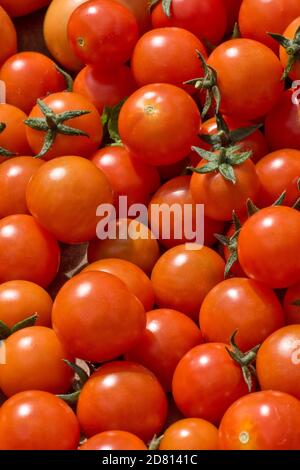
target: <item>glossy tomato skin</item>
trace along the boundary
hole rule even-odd
[[[276,391],[260,391],[262,392],[253,393],[238,400],[227,410],[221,422],[219,430],[219,445],[221,450],[300,450],[300,402],[295,398],[287,394]]]
[[[51,0],[22,0],[22,2],[16,2],[13,0],[1,0],[1,5],[7,12],[10,16],[21,16],[25,15],[45,6],[50,3]]]
[[[197,134],[200,123],[200,114],[195,102],[184,90],[169,84],[153,84],[142,87],[132,94],[122,106],[118,121],[120,135],[123,142],[136,157],[152,165],[160,165],[174,163],[184,158],[188,154]],[[186,116],[183,121],[180,116]]]
[[[208,65],[216,70],[218,77],[218,83],[222,97],[221,104],[221,110],[224,114],[242,118],[245,120],[252,120],[263,117],[275,105],[284,89],[284,84],[281,78],[283,71],[282,65],[279,60],[273,52],[263,44],[253,40],[241,38],[227,41],[218,46],[212,53],[208,60]]]
[[[160,441],[159,450],[218,450],[218,430],[214,425],[207,421],[197,418],[187,418],[178,421],[172,424],[165,431],[162,440]]]
[[[86,133],[88,136],[71,136],[58,133],[52,146],[42,158],[48,160],[53,158],[72,154],[78,156],[89,157],[89,155],[96,151],[102,140],[103,132],[100,115],[95,106],[84,97],[76,93],[70,92],[64,92],[62,93],[55,93],[50,95],[43,100],[55,113],[60,113],[68,111],[83,110],[89,111],[89,114],[74,118],[64,121],[64,124],[78,129]],[[36,130],[27,126],[26,133],[28,142],[33,152],[37,155],[41,150],[44,142],[45,132]],[[44,116],[37,104],[29,114],[29,118],[43,118]]]
[[[283,206],[276,206],[262,209],[247,220],[241,229],[238,240],[238,255],[240,264],[247,276],[255,280],[263,282],[273,288],[285,288],[300,281],[300,259],[298,247],[300,228],[300,214],[294,209]]]
[[[300,300],[300,283],[298,283],[289,287],[286,292],[284,296],[283,303],[283,307],[286,319],[286,323],[291,325],[296,324],[300,324],[300,306],[293,303]]]
[[[298,0],[271,0],[267,1],[261,0],[243,0],[239,13],[239,18],[238,22],[241,34],[243,37],[256,40],[266,45],[277,53],[279,48],[278,43],[267,34],[269,32],[282,34],[291,21],[300,15],[300,6]]]
[[[283,36],[291,40],[293,40],[297,31],[300,26],[300,16],[296,18],[288,25],[283,34]],[[299,80],[300,78],[300,63],[297,59],[288,75],[289,76],[291,80]],[[284,68],[287,66],[289,60],[289,56],[287,53],[286,49],[284,47],[280,46],[280,50],[279,50],[281,62]],[[300,15],[300,8],[299,11],[298,15]]]
[[[202,174],[194,172],[191,179],[190,188],[191,194],[195,202],[204,204],[204,208],[206,216],[218,221],[227,221],[231,220],[233,210],[238,213],[245,213],[246,203],[249,198],[253,201],[256,201],[259,188],[259,181],[254,164],[250,160],[246,160],[243,164],[234,166],[234,171],[236,179],[236,183],[234,184],[223,177],[220,172],[216,171]],[[200,168],[208,162],[202,159],[196,168]]]
[[[287,393],[294,396],[299,399],[300,397],[300,381],[299,377],[300,371],[299,365],[300,343],[300,324],[286,326],[272,333],[262,344],[257,354],[256,367],[258,380],[262,390],[275,390]]]
[[[133,158],[129,151],[123,146],[108,146],[99,150],[91,157],[91,161],[105,174],[112,188],[114,195],[114,203],[117,209],[120,196],[127,196],[127,200],[128,206],[136,203],[145,204],[149,203],[150,195],[160,186],[160,178],[157,170],[155,167],[148,165],[144,162],[137,159]]]
[[[204,226],[204,245],[209,246],[214,244],[216,240],[213,234],[222,232],[224,227],[223,222],[214,220],[204,216],[204,220],[202,221],[200,227],[197,223],[197,213],[196,205],[192,198],[190,191],[190,176],[186,175],[173,178],[163,184],[153,196],[148,207],[149,218],[152,231],[158,236],[160,242],[164,247],[169,248],[185,243],[195,242],[196,234],[192,240],[188,240],[185,236],[185,227],[190,227],[195,234],[196,228],[198,233],[202,228],[202,223]],[[170,211],[170,232],[168,237],[164,236],[163,229],[163,224],[166,220],[161,213],[158,220],[154,219],[151,223],[151,213],[156,204],[161,205],[166,204],[171,208],[173,204],[177,204],[180,209],[183,216],[181,225],[175,215]],[[182,238],[175,238],[175,227],[181,229]]]
[[[187,417],[201,418],[210,421],[211,423],[218,424],[227,408],[236,400],[249,392],[243,377],[241,369],[239,365],[233,361],[226,350],[226,344],[220,343],[208,343],[197,346],[189,351],[180,361],[174,373],[172,386],[173,396],[178,407],[183,414]]]
[[[209,248],[204,246],[202,248],[193,250],[186,249],[185,245],[180,245],[165,252],[157,262],[153,270],[151,278],[154,289],[156,301],[157,305],[162,308],[169,308],[178,310],[196,320],[198,317],[200,306],[208,292],[217,284],[223,280],[225,264],[223,260],[216,252]]]
[[[130,57],[134,46],[138,38],[138,27],[136,19],[132,12],[127,8],[117,2],[108,0],[92,0],[77,7],[70,17],[67,29],[70,43],[76,55],[83,63],[90,64],[101,64],[102,67],[109,68],[125,63]]]
[[[17,36],[15,27],[9,16],[4,9],[0,5],[0,13],[1,31],[2,35],[5,40],[1,48],[0,55],[0,65],[7,59],[12,55],[17,52]]]
[[[2,66],[0,70],[0,79],[6,83],[6,99],[8,103],[17,107],[28,114],[35,105],[38,98],[43,98],[50,93],[54,93],[65,90],[67,88],[65,80],[62,74],[57,70],[54,62],[46,56],[37,52],[26,52],[18,53],[10,57]]]
[[[284,202],[284,205],[291,206],[296,202],[300,194],[297,185],[298,180],[300,176],[300,150],[290,149],[283,149],[271,153],[267,155],[258,162],[256,166],[256,170],[261,184],[258,200],[258,204],[260,208],[272,205],[281,194],[286,191]]]
[[[135,362],[144,366],[151,370],[159,380],[166,391],[171,391],[172,378],[176,367],[181,358],[191,349],[202,342],[202,336],[200,331],[191,319],[180,312],[169,309],[158,309],[147,312],[147,322],[146,329],[139,341],[134,348],[127,353],[126,358],[131,361]]]
[[[135,17],[137,21],[139,29],[139,33],[142,34],[151,28],[151,21],[149,4],[149,0],[115,0],[119,3],[131,10]]]
[[[30,211],[39,222],[43,226],[58,239],[66,243],[76,243],[85,242],[95,237],[97,223],[99,219],[96,214],[97,209],[100,204],[112,204],[112,191],[106,176],[89,161],[85,158],[74,156],[67,156],[54,159],[44,164],[32,177],[27,187],[26,194],[27,205]]]
[[[28,214],[29,212],[26,202],[26,188],[31,176],[45,163],[41,160],[35,159],[29,156],[19,157],[11,158],[2,164],[0,166],[0,183],[2,196],[0,200],[0,216],[5,217],[9,215],[20,214]]]
[[[208,40],[211,44],[216,44],[220,42],[226,30],[226,13],[223,2],[220,0],[207,0],[206,2],[195,0],[173,0],[171,6],[171,15],[168,19],[162,8],[162,1],[152,9],[152,24],[154,28],[167,27],[179,27],[190,31],[202,40]]]
[[[77,448],[80,436],[80,431],[77,419],[72,410],[66,403],[54,395],[43,391],[25,391],[17,394],[7,400],[2,406],[0,410],[0,450],[74,450]],[[25,417],[23,411],[26,410]]]
[[[77,406],[77,415],[80,425],[86,436],[90,437],[98,433],[116,429],[133,433],[145,442],[151,440],[155,434],[159,434],[165,422],[167,413],[167,401],[164,391],[155,376],[141,365],[125,361],[115,361],[101,366],[90,378],[84,386],[80,395]],[[109,408],[106,403],[110,403]]]
[[[265,135],[269,146],[271,150],[290,149],[295,149],[299,150],[300,146],[300,91],[291,89],[285,92],[275,107],[270,111],[265,120]]]
[[[63,362],[64,358],[74,363],[74,358],[69,354],[52,329],[41,326],[33,326],[17,331],[5,340],[5,364],[0,364],[0,387],[7,397],[26,390],[41,390],[56,394],[68,392],[71,387],[71,382],[74,374],[72,370],[67,364]]]
[[[144,307],[146,312],[152,309],[154,302],[154,291],[150,280],[143,270],[136,265],[126,260],[114,258],[108,258],[106,259],[99,260],[86,266],[82,272],[93,271],[107,272],[119,278],[136,297],[140,300]]]
[[[0,147],[1,147],[11,152],[22,155],[31,155],[32,153],[27,141],[26,136],[26,127],[24,121],[28,116],[21,110],[9,104],[4,103],[0,103],[0,122],[6,125],[5,129],[0,133]],[[6,161],[7,157],[0,156],[0,162]]]
[[[175,85],[184,89],[192,94],[196,92],[195,87],[182,84],[193,77],[203,77],[203,70],[196,51],[200,51],[202,55],[206,58],[207,56],[205,48],[199,39],[187,30],[180,28],[171,27],[169,28],[160,28],[149,31],[142,36],[137,43],[133,52],[131,63],[131,68],[136,82],[140,87],[146,85],[153,83],[167,83]],[[180,67],[178,67],[178,56],[182,57]]]
[[[104,69],[89,66],[85,66],[78,74],[74,80],[73,91],[84,96],[93,103],[100,113],[102,113],[105,106],[112,107],[131,94],[136,89],[136,85],[130,70],[127,66],[121,64],[117,69],[111,70],[102,70]]]
[[[157,241],[147,226],[135,220],[127,219],[117,219],[116,238],[109,238],[102,240],[97,238],[91,241],[88,246],[88,250],[87,254],[89,263],[102,259],[113,258],[123,259],[131,262],[141,268],[147,275],[151,274],[153,268],[160,255],[160,249]],[[126,237],[122,238],[121,234],[125,232]]]
[[[133,434],[125,431],[107,431],[100,433],[93,436],[87,440],[80,446],[78,450],[143,450],[147,450],[146,446],[142,440]]]
[[[91,271],[78,274],[67,282],[58,293],[53,306],[52,317],[53,328],[62,342],[73,355],[82,359],[97,362],[113,359],[124,353],[132,347],[144,331],[146,320],[143,306],[139,300],[129,291],[124,283],[114,275],[104,272]],[[85,315],[88,309],[90,316]]]
[[[284,315],[280,303],[272,289],[259,282],[244,278],[232,278],[224,281],[217,285],[208,293],[201,306],[199,318],[201,331],[203,334],[206,342],[228,342],[233,332],[237,330],[236,342],[239,348],[245,352],[256,346],[266,339],[269,335],[284,325]]]
[[[52,235],[39,225],[33,217],[28,215],[14,215],[3,218],[0,222],[0,281],[4,282],[12,280],[27,280],[38,284],[42,287],[47,287],[54,278],[58,271],[60,260],[60,251],[56,240]]]

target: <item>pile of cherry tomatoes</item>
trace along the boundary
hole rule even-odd
[[[0,107],[0,381],[0,449],[161,450],[300,450],[300,0],[83,0],[0,0],[0,79],[5,90]],[[150,216],[148,227],[139,219],[119,217],[119,200],[126,195],[128,205],[142,204],[150,210],[156,205],[192,207],[191,218],[195,228],[198,203],[204,205],[204,244],[200,247],[184,233],[179,238],[172,227],[168,237],[164,237],[162,216],[156,228]],[[39,16],[45,42],[32,50],[20,50],[19,16],[29,19]],[[114,205],[117,219],[115,236],[104,240],[96,236],[101,205]]]

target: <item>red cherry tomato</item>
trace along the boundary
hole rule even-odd
[[[43,391],[25,391],[17,394],[8,399],[1,407],[0,412],[0,450],[74,450],[77,448],[80,436],[80,431],[77,419],[72,410],[66,403],[54,395]]]
[[[130,360],[143,365],[152,371],[156,376],[166,391],[171,390],[172,378],[176,367],[180,359],[191,349],[202,342],[202,337],[200,331],[191,319],[179,312],[169,309],[157,309],[147,313],[147,321],[146,330],[134,348],[127,353],[126,358]]]
[[[289,287],[286,292],[284,296],[283,303],[283,307],[286,319],[286,323],[291,325],[296,324],[300,324],[300,283],[298,283]],[[298,305],[295,303],[298,302]]]
[[[155,434],[159,434],[166,420],[167,408],[167,400],[163,390],[155,376],[142,366],[126,361],[109,363],[102,366],[95,372],[85,384],[80,395],[77,406],[77,416],[82,429],[86,436],[92,436],[98,433],[116,429],[133,433],[147,443]]]
[[[234,403],[226,412],[221,422],[219,430],[219,445],[221,450],[300,450],[300,401],[287,394],[275,391],[262,391],[245,396]]]
[[[218,430],[214,425],[202,419],[196,418],[186,418],[178,421],[174,423],[165,430],[163,437],[159,445],[159,450],[218,450]]]
[[[0,282],[4,282],[12,280],[27,280],[38,284],[43,287],[47,287],[54,278],[58,271],[60,260],[60,251],[57,242],[54,237],[38,224],[32,216],[26,215],[14,215],[3,218],[0,222]]]
[[[37,10],[50,3],[51,0],[22,0],[21,2],[17,2],[13,0],[1,0],[1,6],[7,11],[10,16],[22,16]]]
[[[0,56],[0,65],[7,59],[11,56],[17,52],[17,36],[15,27],[9,16],[4,9],[0,5],[0,12],[1,32],[3,39],[3,43],[1,47]]]
[[[106,431],[95,435],[87,440],[80,446],[78,450],[142,450],[147,450],[146,446],[142,440],[133,434],[128,432],[122,431]]]
[[[14,106],[4,103],[0,103],[0,123],[4,124],[4,129],[0,132],[0,162],[4,161],[7,157],[1,155],[4,152],[1,152],[1,148],[6,150],[10,152],[22,155],[31,155],[32,153],[27,141],[26,136],[26,128],[24,121],[28,116],[22,111]]]

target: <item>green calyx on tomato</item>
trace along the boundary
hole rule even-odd
[[[57,134],[62,134],[70,136],[83,136],[90,137],[87,133],[79,129],[68,126],[64,124],[65,121],[91,113],[87,110],[78,110],[68,111],[58,114],[57,114],[42,100],[38,98],[37,103],[45,118],[29,118],[24,121],[26,125],[35,130],[46,132],[44,141],[41,151],[34,157],[39,158],[45,155],[50,149],[54,143]]]
[[[224,276],[225,280],[229,275],[232,267],[238,260],[237,245],[239,232],[240,232],[242,225],[234,210],[233,210],[232,220],[234,229],[234,234],[230,237],[226,236],[222,234],[214,234],[215,238],[224,246],[229,250],[230,255],[227,261],[225,267]]]
[[[16,323],[13,327],[9,327],[5,322],[1,321],[0,322],[0,340],[3,340],[7,338],[14,333],[24,328],[34,326],[38,318],[38,316],[36,313],[21,321]]]
[[[230,356],[241,368],[244,379],[248,387],[249,393],[251,393],[253,385],[253,377],[256,377],[256,372],[255,368],[253,364],[255,362],[257,353],[260,347],[260,344],[256,346],[248,351],[244,353],[240,350],[236,344],[235,340],[238,330],[235,330],[230,339],[230,343],[231,349],[226,346],[226,350]]]
[[[16,153],[11,152],[8,150],[0,146],[0,156],[7,157],[11,157],[16,155]],[[0,134],[5,130],[6,126],[6,124],[2,122],[0,122]]]
[[[118,103],[114,106],[110,107],[106,106],[103,111],[101,118],[102,124],[106,130],[109,138],[113,142],[109,145],[121,145],[122,141],[119,134],[118,127],[118,122],[120,111],[123,105],[127,98],[126,96]]]
[[[76,364],[66,359],[62,360],[71,368],[72,368],[76,375],[75,376],[73,383],[73,387],[74,391],[70,393],[66,394],[61,394],[57,395],[58,397],[70,405],[73,405],[77,403],[80,394],[83,386],[89,378],[89,376],[85,370],[83,368]],[[89,369],[94,369],[88,365]]]
[[[164,436],[163,434],[159,436],[157,436],[156,433],[148,444],[148,450],[158,450],[161,442]]]
[[[73,91],[73,80],[70,74],[69,74],[64,70],[56,64],[56,66],[55,64],[57,70],[63,77],[65,81],[66,85],[66,91],[71,92]]]
[[[172,16],[171,15],[171,6],[172,0],[162,0],[162,7],[163,11],[166,15],[168,17]],[[157,4],[161,0],[150,0],[150,8],[151,8]]]
[[[300,60],[300,25],[297,30],[293,39],[289,39],[280,34],[274,33],[267,33],[275,40],[285,49],[287,54],[289,57],[288,62],[283,73],[282,80],[286,79],[291,71],[295,63]]]

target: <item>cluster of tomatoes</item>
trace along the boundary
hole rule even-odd
[[[300,0],[151,0],[111,0],[0,0],[0,79],[5,85],[6,101],[0,104],[0,387],[3,396],[0,411],[0,449],[162,449],[167,450],[300,449],[300,91]],[[118,205],[121,196],[127,196],[128,205],[143,204],[150,210],[155,205],[192,207],[190,217],[195,228],[198,204],[204,204],[204,246],[198,246],[183,233],[178,237],[172,224],[168,238],[163,235],[161,216],[153,237],[151,216],[147,227],[139,220],[121,217],[116,222],[116,236],[103,240],[96,236],[100,205]],[[33,51],[18,52],[14,19],[42,8],[43,32],[49,55]],[[72,244],[81,256],[72,263],[72,275],[62,276],[63,256]],[[132,230],[141,236],[120,236]],[[64,279],[56,290],[57,276]],[[182,226],[191,221],[183,218]]]

